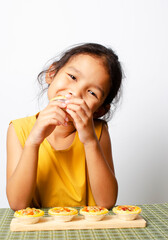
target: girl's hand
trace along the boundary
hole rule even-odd
[[[40,145],[47,136],[48,136],[52,133],[56,126],[62,125],[66,126],[67,125],[67,121],[69,120],[66,113],[63,109],[67,108],[66,107],[66,104],[58,101],[51,101],[46,108],[39,113],[38,117],[34,126],[31,131],[31,132],[26,142],[26,144],[36,145]]]
[[[66,102],[67,104],[66,112],[72,117],[73,121],[74,124],[79,136],[80,140],[84,145],[87,144],[93,140],[95,140],[96,136],[94,128],[93,117],[93,115],[90,109],[86,103],[83,99],[75,98],[71,98]]]

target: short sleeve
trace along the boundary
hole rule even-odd
[[[11,121],[10,124],[12,123],[15,130],[15,131],[20,143],[21,143],[22,147],[24,147],[26,139],[27,139],[33,126],[34,126],[36,119],[36,117],[34,116],[30,116],[32,117],[27,117],[14,120]]]

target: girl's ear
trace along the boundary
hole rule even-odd
[[[104,106],[103,105],[98,108],[99,109],[95,111],[93,115],[94,118],[99,118],[105,115],[110,109],[110,104],[108,104]]]
[[[56,72],[54,64],[52,64],[48,69],[46,72],[45,79],[47,84],[51,84],[52,80],[53,82],[53,77],[54,77]]]

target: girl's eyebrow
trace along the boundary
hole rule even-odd
[[[97,85],[95,84],[92,85],[92,86],[99,90],[101,93],[104,98],[104,96],[105,94],[103,89]],[[77,69],[72,66],[69,66],[68,68],[69,70],[73,70],[77,73],[81,75],[83,74]]]
[[[93,85],[93,87],[94,87],[100,91],[103,97],[104,97],[105,94],[103,89],[101,88],[97,85]]]
[[[77,73],[81,75],[83,74],[77,69],[71,66],[68,67],[69,70],[73,70]]]

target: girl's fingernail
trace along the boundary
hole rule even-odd
[[[65,97],[67,98],[71,98],[72,95],[68,94],[66,94]]]
[[[68,122],[69,121],[68,117],[65,118],[66,122]]]
[[[61,104],[62,107],[66,107],[66,104],[64,103]]]

